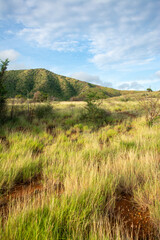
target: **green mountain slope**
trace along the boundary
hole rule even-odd
[[[28,95],[32,98],[36,91],[40,91],[46,93],[50,96],[56,97],[60,100],[68,100],[72,97],[75,97],[83,99],[85,98],[87,94],[91,92],[97,94],[100,98],[104,98],[121,95],[119,91],[111,88],[103,87],[92,84],[67,77],[59,75],[44,69],[32,69],[28,70],[11,70],[6,72],[4,78],[5,87],[7,92],[7,97],[14,97],[20,94],[24,96]]]

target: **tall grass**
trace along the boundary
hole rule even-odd
[[[7,148],[6,142],[1,140],[0,145],[0,181],[1,195],[17,184],[23,184],[41,172],[43,177],[43,181],[46,191],[41,194],[39,198],[33,198],[29,201],[24,202],[23,207],[21,202],[11,208],[8,220],[0,231],[2,240],[9,239],[14,239],[18,240],[23,239],[87,239],[91,240],[100,239],[116,239],[122,240],[126,239],[126,235],[122,233],[122,227],[118,223],[113,227],[109,219],[110,213],[114,212],[115,199],[123,192],[133,195],[136,202],[142,207],[149,208],[151,217],[155,225],[158,226],[160,218],[160,207],[159,202],[160,196],[159,183],[160,169],[159,165],[160,157],[160,134],[159,130],[160,126],[158,122],[151,129],[146,126],[144,116],[132,119],[128,119],[129,123],[125,119],[121,122],[117,121],[113,124],[108,124],[94,131],[92,126],[88,125],[83,122],[80,124],[79,111],[68,108],[65,103],[63,111],[54,110],[55,117],[47,120],[41,119],[37,120],[36,117],[25,131],[21,131],[14,127],[9,123],[3,127],[3,133],[9,143]],[[63,182],[65,189],[61,196],[48,190],[54,188],[54,182]],[[47,126],[53,124],[55,127],[52,132],[47,133]],[[65,128],[66,119],[72,121]],[[35,131],[35,127],[39,127],[39,131]],[[128,104],[125,110],[130,109]],[[136,106],[134,103],[134,108],[136,111]]]

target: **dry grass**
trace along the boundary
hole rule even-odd
[[[21,207],[21,201],[14,207],[10,207],[8,220],[5,224],[1,231],[1,239],[95,239],[121,240],[128,239],[134,239],[128,228],[124,228],[123,218],[116,219],[114,225],[110,217],[115,211],[116,207],[116,199],[124,194],[131,196],[138,209],[147,209],[149,220],[154,226],[157,231],[154,239],[159,239],[158,229],[160,218],[160,190],[159,185],[160,167],[160,125],[158,121],[150,128],[146,125],[144,116],[133,118],[128,116],[123,120],[110,124],[104,126],[95,131],[89,126],[79,123],[75,126],[69,126],[67,131],[59,123],[64,121],[64,116],[68,116],[69,119],[76,118],[79,112],[79,107],[83,108],[85,104],[74,102],[53,104],[53,106],[59,122],[53,130],[47,133],[47,124],[55,124],[56,120],[39,120],[38,122],[35,118],[26,132],[18,131],[12,126],[6,124],[3,130],[9,144],[8,148],[2,140],[0,146],[0,160],[1,164],[0,177],[1,199],[16,183],[24,184],[28,181],[32,180],[36,174],[41,173],[43,177],[41,182],[46,190],[38,198],[33,194],[29,201],[24,202],[23,207]],[[139,107],[135,101],[123,102],[117,98],[103,101],[103,107],[109,108],[114,113],[117,105],[123,108],[123,111],[139,111]],[[61,194],[55,194],[56,184],[61,183],[64,187]],[[139,235],[137,231],[134,235],[139,239],[153,239],[152,235],[143,237]],[[61,109],[59,113],[56,109]],[[36,122],[39,126],[35,126]]]

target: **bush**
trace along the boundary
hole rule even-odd
[[[108,118],[109,118],[111,114],[110,112],[103,109],[99,108],[99,104],[97,102],[96,104],[94,100],[87,100],[86,113],[82,115],[81,120],[82,118],[84,119],[91,123],[93,123],[98,126],[101,126],[107,123],[108,123]]]
[[[35,112],[36,117],[39,119],[50,117],[53,117],[53,107],[51,105],[47,104],[48,105],[40,105],[36,107]]]
[[[0,121],[4,122],[2,121],[6,120],[4,119],[6,112],[6,91],[4,87],[4,84],[3,77],[8,65],[9,61],[7,58],[5,61],[0,60]]]
[[[149,92],[150,92],[154,91],[150,88],[147,88],[148,93]]]
[[[150,94],[146,94],[143,96],[139,99],[138,98],[139,104],[144,112],[145,112],[145,116],[147,125],[151,127],[156,119],[160,116],[160,106],[159,99],[158,97],[154,97],[154,96]]]

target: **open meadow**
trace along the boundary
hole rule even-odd
[[[62,239],[71,240],[144,240],[153,240],[160,239],[160,118],[156,117],[151,123],[147,124],[146,108],[131,94],[106,99],[95,102],[58,102],[44,103],[14,102],[8,99],[8,119],[0,128],[0,236],[0,240],[47,240],[51,239],[58,240]]]

